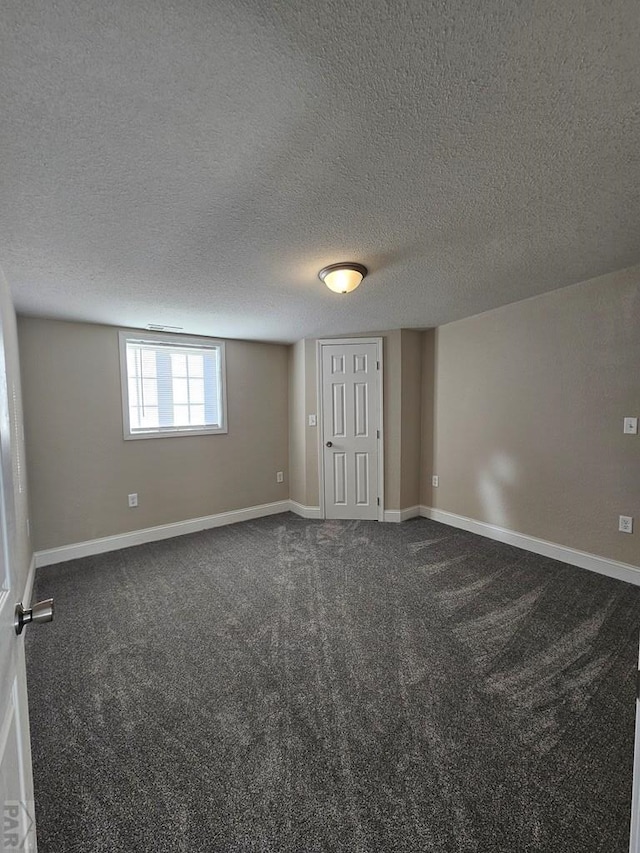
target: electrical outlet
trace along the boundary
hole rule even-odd
[[[439,479],[438,475],[433,475],[432,478],[432,486],[434,487],[438,487],[439,485]]]
[[[623,421],[623,430],[624,434],[629,434],[636,435],[638,432],[638,418],[634,417],[625,417]]]
[[[284,481],[284,475],[282,471],[278,471],[276,474],[276,479],[277,483],[283,483]]]
[[[128,504],[129,508],[133,508],[138,506],[138,495],[137,493],[133,493],[128,495]]]
[[[619,518],[619,532],[628,533],[630,534],[633,533],[633,517],[629,517],[620,515]]]

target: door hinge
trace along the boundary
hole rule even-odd
[[[377,504],[379,507],[380,503],[380,499],[378,496],[377,500]]]
[[[377,432],[377,439],[380,439],[380,430],[375,431]]]
[[[378,360],[376,363],[376,369],[379,370],[380,368],[380,363]]]

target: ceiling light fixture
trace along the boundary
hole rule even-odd
[[[366,267],[357,263],[345,262],[332,264],[325,267],[319,271],[318,276],[326,285],[332,291],[343,294],[348,293],[356,289],[367,274],[368,271]]]

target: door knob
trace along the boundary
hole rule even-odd
[[[333,445],[332,441],[327,441],[326,443],[326,447],[330,448],[330,447],[334,446]]]
[[[21,602],[16,605],[15,610],[14,625],[16,634],[20,635],[25,625],[32,622],[39,623],[52,622],[54,615],[54,599],[48,599],[37,603],[31,608],[25,610]]]

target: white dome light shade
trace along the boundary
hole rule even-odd
[[[329,289],[337,293],[349,293],[357,288],[367,273],[367,268],[360,264],[348,262],[332,264],[323,268],[318,274],[319,278],[326,284]]]

